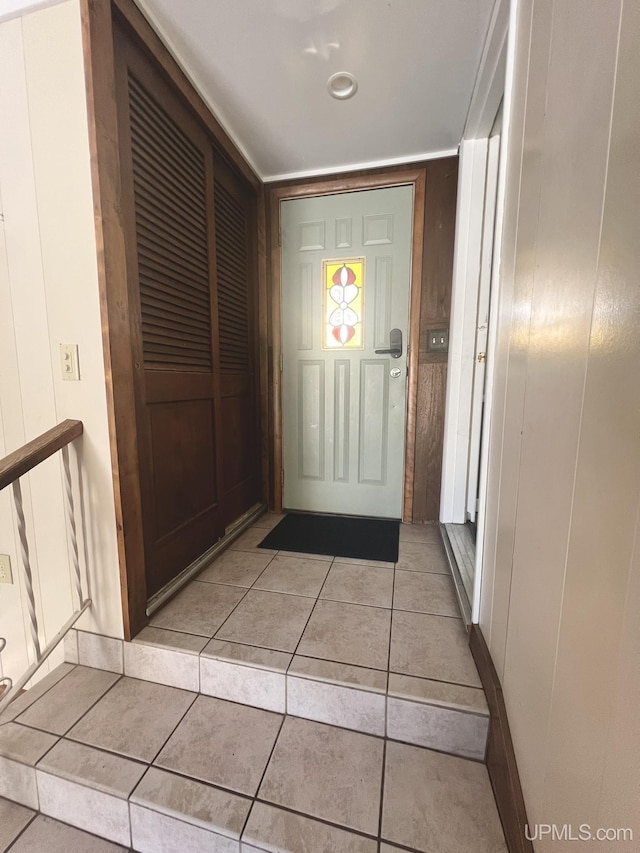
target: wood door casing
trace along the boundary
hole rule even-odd
[[[209,136],[150,61],[124,33],[116,29],[115,54],[122,184],[136,404],[137,439],[141,490],[147,595],[152,596],[223,536],[225,527],[260,499],[260,462],[255,411],[254,334],[251,297],[255,278],[255,257],[251,248],[253,206],[251,193],[215,155]],[[223,308],[218,317],[218,294]]]

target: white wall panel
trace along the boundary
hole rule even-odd
[[[94,607],[82,620],[82,627],[121,637],[122,618],[103,359],[79,5],[77,0],[67,1],[0,24],[0,111],[12,120],[4,123],[0,143],[0,189],[3,207],[6,256],[0,274],[2,364],[13,368],[0,371],[0,406],[2,410],[2,453],[11,451],[66,418],[78,418],[84,422],[84,435],[72,452],[72,466],[79,456],[83,472],[82,486],[75,497],[84,501],[85,525],[80,525],[81,554],[85,554]],[[57,455],[25,479],[24,486],[38,598],[43,602],[43,640],[49,640],[73,609],[69,577],[69,553],[66,540],[60,461]],[[59,344],[78,344],[81,382],[61,381]],[[24,668],[28,647],[10,642],[3,659],[14,675]],[[15,534],[0,526],[0,551],[16,553]],[[10,619],[3,609],[9,593],[0,596],[0,623],[13,625],[20,611],[14,608]]]
[[[640,298],[640,250],[636,232],[640,214],[640,103],[638,99],[640,12],[639,4],[590,0],[528,0],[519,4],[512,124],[510,138],[487,505],[486,572],[481,604],[481,624],[501,677],[530,824],[547,823],[633,828],[636,843],[640,833],[638,742],[640,738],[640,628],[640,545],[637,537],[640,514]],[[559,845],[548,838],[535,842],[536,853],[552,853]],[[610,843],[611,849],[625,850],[628,845]]]

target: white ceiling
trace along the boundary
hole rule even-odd
[[[461,140],[494,0],[179,0],[137,0],[209,105],[261,177],[270,180],[415,160],[454,152]],[[337,71],[350,71],[358,79],[359,90],[352,100],[338,101],[329,96],[326,86],[328,78]],[[0,0],[0,19],[53,3],[60,0]]]
[[[180,0],[138,0],[213,110],[263,179],[267,180],[424,158],[454,151],[460,142],[494,0]],[[359,92],[349,101],[331,99],[325,86],[330,75],[338,71],[349,71],[358,79]]]

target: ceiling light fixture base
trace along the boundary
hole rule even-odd
[[[339,71],[332,75],[327,82],[327,88],[330,95],[339,100],[345,100],[351,98],[356,92],[358,88],[358,84],[354,76],[348,72],[344,71]]]

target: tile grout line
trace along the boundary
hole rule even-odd
[[[199,824],[194,823],[183,816],[178,817],[176,814],[158,810],[146,804],[136,803],[129,803],[145,812],[167,818],[190,828],[199,830],[214,836],[218,839],[223,839],[226,841],[237,842],[240,846],[240,837],[235,838],[216,829],[207,829]],[[128,853],[137,853],[131,849]]]
[[[198,654],[198,674],[199,692],[201,695],[202,671],[201,673],[202,663],[202,654],[212,640],[216,638],[217,633],[221,630],[239,605],[244,599],[253,586],[246,588],[244,593],[236,604],[216,629],[203,648]],[[259,574],[256,580],[256,582],[266,569],[272,562],[276,555],[272,555],[264,568]],[[215,565],[216,559],[214,559],[210,565]],[[236,553],[249,553],[247,552],[236,551]],[[225,552],[219,556],[224,556]]]
[[[150,761],[148,763],[149,766],[153,766],[155,761],[177,729],[183,721],[198,699],[202,694],[197,693],[193,694],[193,698],[181,716],[176,724],[172,729],[170,733],[164,740],[161,746]],[[191,691],[183,691],[186,692],[193,692]]]
[[[170,733],[164,740],[160,748],[149,762],[144,762],[147,766],[141,777],[126,798],[128,816],[129,818],[129,829],[130,847],[133,848],[133,836],[131,816],[131,797],[139,786],[147,774],[157,758],[193,706],[200,694],[196,693],[176,724],[172,729]],[[122,753],[114,753],[119,755]],[[124,757],[130,758],[128,755]],[[186,692],[193,692],[191,691],[183,691]]]
[[[259,791],[270,763],[287,716],[285,712],[282,716],[281,722],[270,752],[254,794],[251,799],[252,801],[238,839],[239,849],[241,849],[244,835],[250,817],[258,797]]]
[[[254,585],[264,573],[278,555],[279,551],[270,556],[271,558],[265,567],[260,573],[251,586],[245,589],[244,593],[240,600],[234,606],[232,610],[225,618],[221,624],[217,628],[210,640],[217,638],[217,634],[221,631],[226,623],[231,617],[240,604],[250,591],[254,590]],[[270,590],[255,590],[262,592],[270,592],[274,594],[289,594],[296,595],[291,593],[282,593]],[[297,597],[304,598],[312,598],[312,596],[303,596],[297,595]],[[235,586],[231,584],[225,584],[229,586]],[[252,553],[250,552],[241,552],[244,553]],[[212,584],[216,582],[208,582]],[[276,651],[282,651],[281,649]]]
[[[390,742],[399,744],[423,751],[436,753],[440,755],[444,755],[450,758],[481,765],[486,767],[486,763],[483,759],[451,752],[439,748],[435,746],[426,746],[409,741],[402,740],[394,737],[384,739]]]
[[[264,573],[263,571],[250,588],[258,591],[271,592],[288,595],[294,595],[298,597],[309,598],[318,600],[320,592],[313,594],[309,594],[285,591],[266,587],[257,587],[256,585]],[[326,581],[329,572],[332,566],[334,558],[328,558],[330,559],[318,560],[314,560],[315,563],[329,563],[329,568],[321,585],[320,590],[322,589]],[[284,559],[304,560],[307,558],[297,557],[291,557],[287,558],[285,555]],[[279,552],[274,559],[278,557],[284,557]],[[264,571],[266,572],[268,565]]]
[[[387,749],[388,741],[385,736],[383,743],[383,752],[382,769],[380,789],[380,802],[379,809],[378,832],[378,846],[381,847],[382,837],[382,831],[385,785],[386,767]]]
[[[306,630],[317,605],[320,600],[320,596],[336,559],[334,555],[331,559],[328,571],[317,595],[313,606],[306,621],[303,629],[299,637],[292,655],[292,660],[287,669],[286,675],[288,676],[290,667],[293,659],[296,655],[303,636]]]
[[[94,700],[88,708],[66,729],[64,733],[60,735],[46,730],[47,729],[40,729],[34,726],[29,726],[24,723],[18,724],[25,727],[35,729],[56,737],[59,739],[39,758],[38,763],[57,745],[61,739],[66,739],[73,728],[80,723],[83,718],[104,698],[105,698],[124,676],[124,674],[116,673],[111,673],[118,676],[114,682],[98,697]],[[84,743],[81,741],[77,741],[73,738],[69,738],[67,739],[72,740],[75,742]],[[63,677],[58,684],[65,679]],[[72,673],[68,673],[69,676]]]
[[[397,563],[395,563],[393,570],[393,581],[391,603],[391,608],[389,630],[386,679],[385,700],[384,709],[385,707],[385,718],[384,733],[386,738],[388,731],[388,715],[389,693],[389,686],[391,666],[391,655],[393,628],[394,608],[396,581]]]
[[[10,850],[15,847],[16,844],[20,838],[26,831],[30,825],[34,822],[41,813],[37,810],[31,815],[29,819],[25,825],[19,832],[17,836],[10,842],[9,846],[3,849],[4,853],[10,853]],[[21,804],[17,804],[25,808],[29,808]],[[32,809],[29,810],[33,811]]]
[[[374,833],[368,833],[360,829],[335,822],[319,816],[291,808],[291,807],[256,796],[254,801],[259,804],[265,805],[292,815],[308,819],[311,821],[352,834],[367,840],[378,841],[378,835]]]
[[[77,668],[81,665],[78,662],[73,664],[63,661],[61,665],[68,664],[72,668],[60,678],[48,687],[41,695],[36,698],[13,718],[10,720],[3,721],[0,717],[0,726],[4,725],[7,723],[16,721],[18,716],[20,716],[28,710],[37,702],[44,698],[53,688],[59,684]],[[10,703],[2,713],[2,717],[11,707]],[[13,701],[17,701],[21,696],[17,696]],[[28,696],[28,689],[23,695]],[[37,684],[30,688],[34,690]],[[45,678],[52,674],[51,671]]]
[[[203,786],[223,793],[232,794],[244,800],[251,801],[256,798],[254,796],[230,787],[226,787],[220,783],[205,780],[199,777],[190,775],[184,771],[176,768],[170,768],[153,764],[148,764],[147,770],[154,769],[160,772],[179,777],[183,779],[195,782]],[[148,804],[141,806],[160,814],[169,814],[163,811]],[[135,786],[132,792],[126,799],[129,800],[146,774],[146,770],[139,782]],[[265,711],[265,713],[274,714],[280,716],[285,716],[276,712]],[[227,700],[218,700],[221,701],[229,701]],[[182,822],[190,822],[186,820]]]
[[[87,780],[80,781],[67,779],[63,776],[59,776],[44,769],[40,771],[54,777],[69,781],[81,787],[89,790],[96,791],[107,796],[111,796],[117,799],[122,799],[129,805],[131,796],[147,773],[153,762],[168,740],[172,735],[177,727],[182,721],[197,698],[197,694],[195,694],[193,699],[168,737],[164,740],[162,745],[152,760],[148,762],[138,757],[134,757],[115,750],[111,750],[92,744],[88,744],[83,741],[76,740],[72,738],[68,738],[72,743],[77,743],[103,753],[116,756],[146,767],[142,775],[132,790],[126,797],[120,798],[115,795],[100,790],[87,783]],[[91,707],[82,716],[67,732],[68,733],[97,703],[125,676],[121,676]],[[66,734],[58,738],[57,744],[52,745],[51,749],[58,744],[61,740],[66,739]],[[130,809],[128,805],[129,823],[129,833],[131,838],[131,832]],[[40,759],[38,763],[52,750],[48,750]],[[192,691],[183,691],[187,693]],[[38,768],[34,767],[34,770]]]
[[[126,801],[128,818],[129,832],[129,849],[133,851],[133,832],[131,810],[131,803],[130,798],[133,793],[137,787],[137,784],[133,790],[128,796]],[[141,778],[138,783],[139,784],[146,775],[148,768],[147,769]]]
[[[233,587],[235,588],[244,590],[243,594],[220,624],[217,626],[212,635],[209,636],[208,641],[209,641],[216,638],[216,634],[221,630],[224,625],[249,592],[251,587],[247,588],[241,587]],[[205,644],[205,649],[208,644],[209,643]],[[200,651],[199,656],[202,655]]]
[[[370,670],[380,674],[387,671],[378,667],[347,663],[330,658],[322,658],[307,654],[299,656],[310,660],[329,663],[334,663],[359,669]],[[355,683],[335,681],[321,678],[317,676],[297,675],[294,677],[306,678],[310,680],[337,686],[341,686],[378,693],[384,693],[384,691],[372,690],[367,686],[364,687]],[[263,671],[278,673],[282,670],[276,670],[269,667],[261,666],[251,662],[217,657],[211,657],[204,655],[205,659],[213,660],[256,669]],[[248,648],[278,652],[289,655],[299,654],[266,646],[260,646],[242,642],[241,641],[223,641]],[[418,676],[407,676],[424,680],[439,680],[437,679],[428,679]]]

